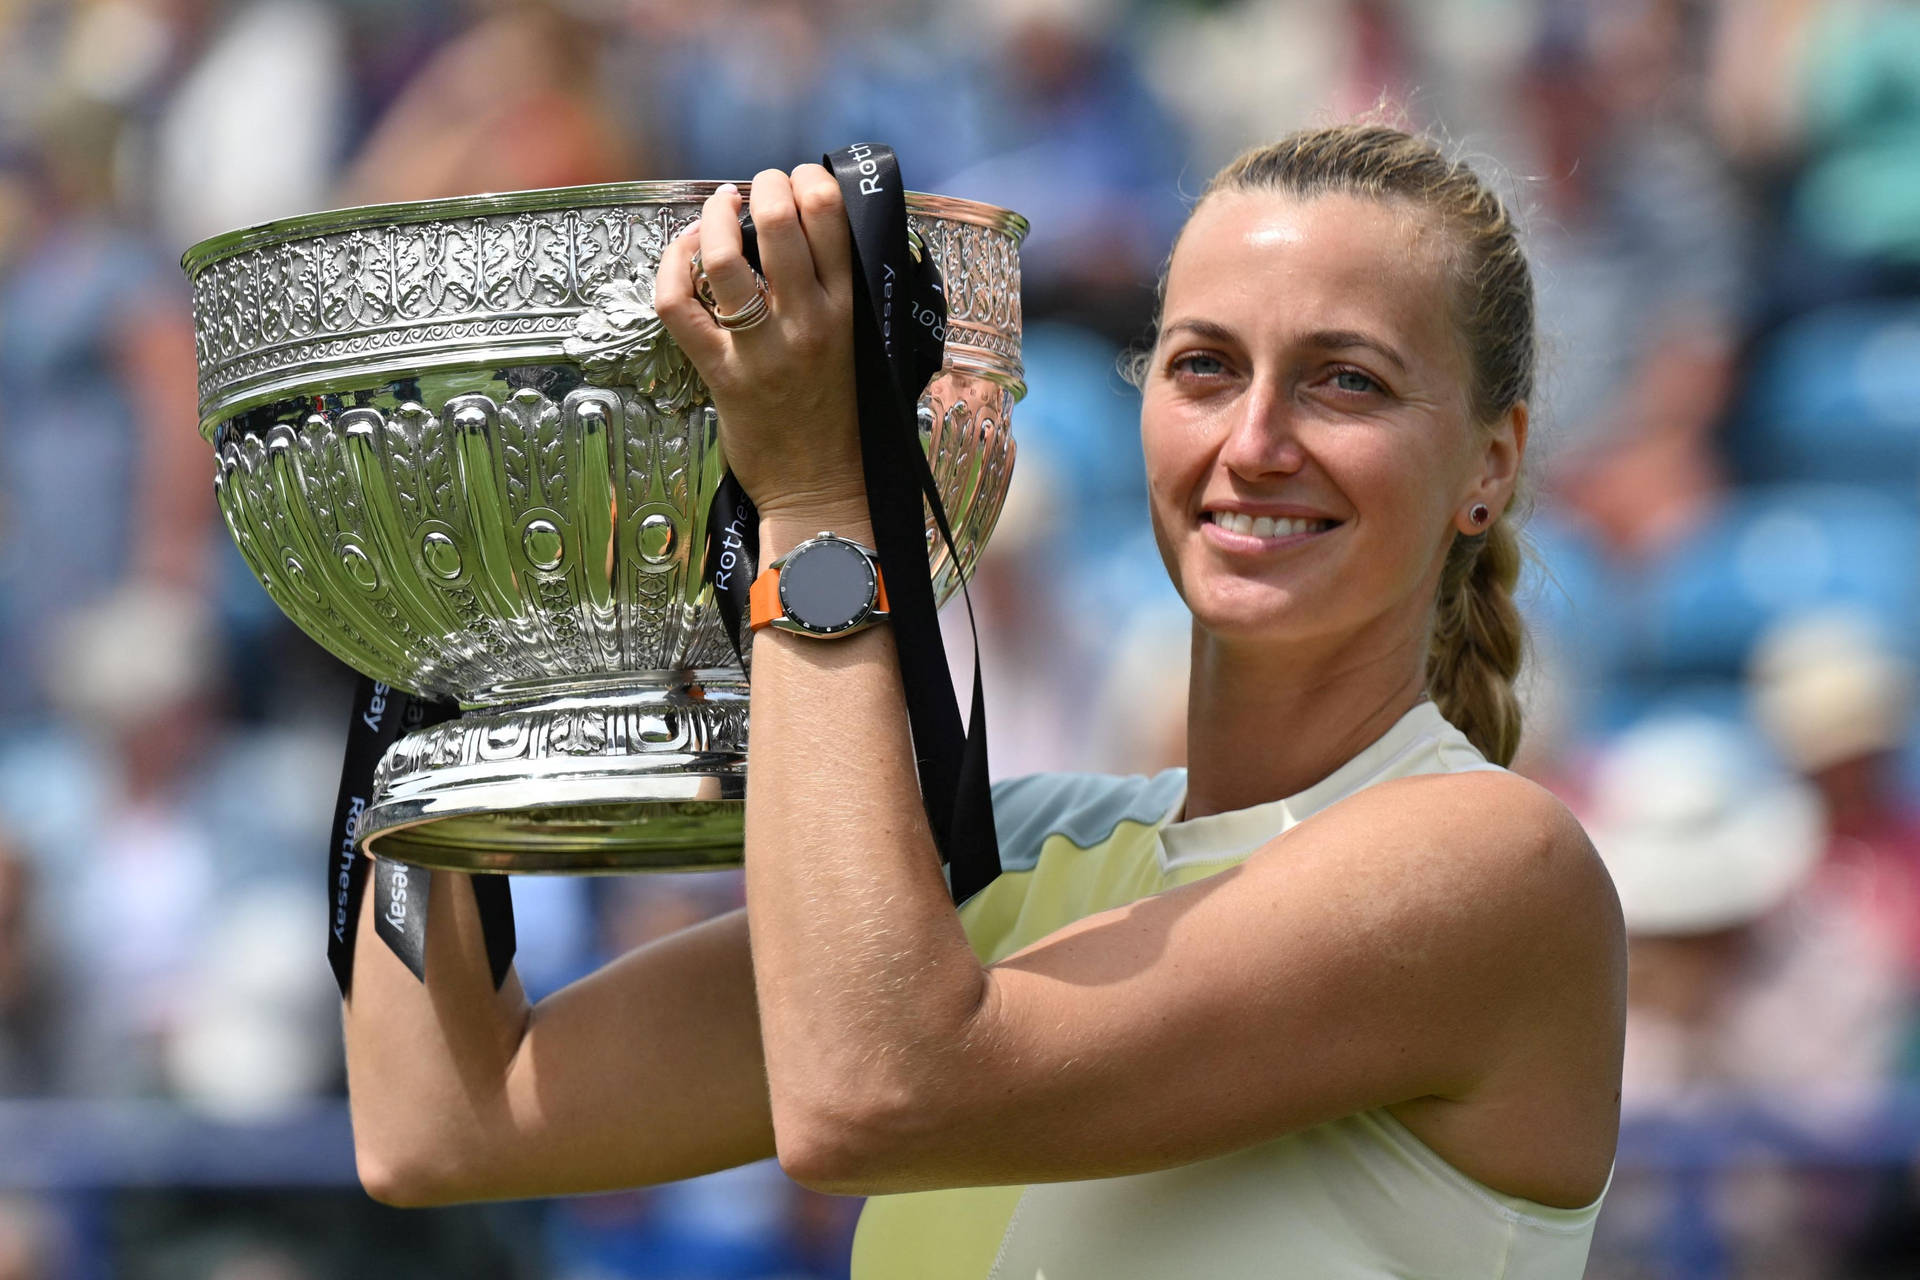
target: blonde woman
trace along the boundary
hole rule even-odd
[[[868,1197],[853,1251],[856,1280],[1121,1280],[1128,1277],[1579,1277],[1616,1146],[1625,982],[1623,930],[1614,890],[1579,826],[1549,794],[1504,769],[1518,743],[1515,494],[1526,444],[1535,347],[1530,273],[1500,200],[1426,141],[1370,124],[1301,133],[1243,156],[1214,179],[1172,252],[1156,343],[1139,370],[1151,516],[1165,565],[1194,616],[1187,769],[1143,780],[1043,774],[995,789],[1005,873],[954,911],[920,805],[891,633],[883,626],[829,642],[766,631],[756,643],[745,909],[639,950],[531,1008],[513,980],[493,991],[470,895],[434,891],[426,986],[378,947],[366,951],[345,1017],[361,1177],[374,1196],[399,1204],[563,1194],[675,1180],[770,1156],[808,1187]],[[662,262],[658,307],[716,396],[730,464],[759,503],[767,558],[822,530],[870,543],[853,413],[848,232],[837,186],[822,168],[759,174],[750,192],[773,313],[740,332],[720,328],[684,284],[696,244],[722,315],[750,305],[757,286],[740,253],[740,194],[724,188]]]

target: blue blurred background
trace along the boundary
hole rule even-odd
[[[895,145],[911,186],[1000,202],[1026,213],[1027,375],[1013,495],[976,585],[998,775],[1049,769],[1148,770],[1180,762],[1186,655],[1183,620],[1146,533],[1135,397],[1115,365],[1149,325],[1155,277],[1191,199],[1240,147],[1373,108],[1437,132],[1496,178],[1529,225],[1548,357],[1535,434],[1525,770],[1568,798],[1615,870],[1635,938],[1623,1149],[1589,1273],[1597,1277],[1896,1277],[1920,1273],[1920,750],[1912,709],[1920,627],[1920,5],[1884,0],[861,0],[497,0],[0,0],[0,1193],[0,1280],[326,1280],[344,1276],[724,1280],[842,1276],[855,1202],[802,1192],[770,1165],[620,1196],[403,1214],[370,1203],[354,1183],[319,886],[349,689],[347,673],[281,619],[214,524],[207,447],[194,435],[194,357],[179,251],[209,233],[329,206],[636,177],[745,177],[862,137]],[[536,997],[639,942],[736,904],[736,876],[517,882],[521,972]]]

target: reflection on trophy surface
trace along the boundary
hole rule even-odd
[[[198,345],[201,430],[217,451],[217,498],[232,538],[273,599],[309,635],[361,672],[394,687],[460,702],[464,715],[400,739],[382,761],[358,832],[363,848],[419,864],[469,870],[568,871],[687,868],[738,863],[747,750],[747,684],[706,582],[712,496],[725,470],[706,390],[651,309],[652,273],[664,243],[695,218],[713,183],[637,183],[484,196],[313,214],[219,237],[188,250]],[[943,273],[949,316],[945,365],[919,400],[919,428],[954,531],[957,563],[929,532],[936,596],[944,601],[971,569],[1001,509],[1014,457],[1008,414],[1021,393],[1018,244],[1026,223],[1010,212],[963,200],[909,194],[912,231]],[[807,423],[793,423],[793,448],[807,448]]]

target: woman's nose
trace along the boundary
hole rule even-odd
[[[1227,423],[1227,435],[1220,449],[1220,461],[1237,474],[1247,479],[1296,473],[1305,463],[1305,453],[1299,438],[1295,407],[1281,390],[1255,387],[1239,401]]]

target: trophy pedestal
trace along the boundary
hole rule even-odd
[[[742,855],[748,692],[737,668],[698,671],[622,673],[611,679],[561,681],[543,691],[524,690],[513,701],[480,703],[459,718],[414,732],[396,742],[378,766],[372,801],[359,819],[356,841],[366,852],[447,870],[577,873],[714,869],[739,865]]]

